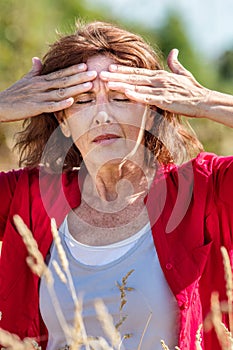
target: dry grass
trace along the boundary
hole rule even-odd
[[[221,247],[221,251],[223,258],[224,269],[225,275],[226,286],[226,290],[228,305],[229,326],[229,329],[232,334],[233,328],[233,316],[232,312],[233,312],[232,308],[233,296],[233,287],[232,270],[231,268],[229,256],[227,251],[225,247]]]
[[[87,336],[82,316],[82,301],[78,299],[69,268],[69,264],[62,246],[57,229],[55,220],[51,219],[51,229],[58,252],[61,268],[57,261],[52,261],[55,271],[63,283],[68,284],[71,292],[75,307],[74,325],[72,327],[67,324],[53,286],[53,277],[51,272],[46,265],[31,232],[20,217],[16,215],[14,219],[15,224],[27,248],[28,252],[27,263],[33,272],[41,277],[44,276],[52,299],[54,304],[57,316],[65,335],[69,350],[79,350],[82,345],[87,350],[119,350],[124,338],[131,335],[125,335],[121,338],[119,330],[127,316],[121,314],[122,310],[127,302],[126,291],[132,291],[133,289],[127,286],[128,279],[134,270],[129,271],[122,279],[121,283],[117,283],[120,294],[120,304],[119,308],[120,314],[120,320],[115,326],[113,320],[102,300],[97,299],[95,305],[97,317],[107,338]],[[206,332],[213,327],[221,345],[222,350],[233,350],[232,325],[232,311],[233,287],[232,272],[229,257],[226,249],[221,246],[225,275],[227,299],[226,303],[220,303],[218,293],[214,292],[211,297],[211,310],[204,323],[204,328]],[[1,329],[0,330],[0,343],[4,347],[0,350],[42,350],[35,339],[26,338],[22,340],[17,336]],[[203,325],[200,325],[196,334],[196,350],[202,350],[201,345],[202,341],[201,337]],[[229,330],[222,322],[222,317],[223,313],[228,313],[229,319]],[[150,315],[144,330],[140,343],[136,350],[141,350],[142,340],[150,321],[152,315]],[[161,349],[170,350],[163,339],[161,340]],[[176,350],[180,348],[175,347]]]
[[[26,338],[22,341],[20,340],[18,336],[15,335],[1,329],[0,330],[0,344],[1,344],[5,347],[3,348],[2,346],[1,350],[9,349],[10,350],[41,350],[41,348],[35,340],[30,338]]]

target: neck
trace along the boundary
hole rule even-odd
[[[98,203],[98,207],[105,208],[109,208],[109,211],[119,210],[123,206],[135,203],[136,201],[144,199],[144,198],[148,191],[152,178],[154,174],[154,170],[147,167],[141,167],[128,160],[123,163],[116,164],[106,164],[99,169],[98,171],[89,173],[84,183],[83,192],[83,198],[91,200],[92,203]]]

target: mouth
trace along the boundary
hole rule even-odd
[[[103,134],[98,136],[93,140],[94,143],[99,144],[110,144],[114,142],[121,137],[115,134]]]
[[[94,138],[93,142],[96,144],[101,145],[108,145],[114,142],[120,138],[121,137],[115,134],[103,134],[101,135],[100,135]]]

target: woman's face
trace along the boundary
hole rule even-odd
[[[65,110],[65,118],[61,124],[61,128],[65,136],[71,136],[75,144],[81,153],[85,163],[94,163],[98,165],[108,162],[113,162],[118,161],[126,156],[131,152],[137,142],[143,116],[146,106],[130,100],[121,92],[114,91],[109,89],[107,83],[102,80],[98,74],[102,71],[108,71],[109,65],[115,62],[107,56],[101,55],[96,55],[89,58],[87,62],[88,71],[97,71],[97,76],[93,82],[90,90],[75,97],[75,102],[69,109]],[[146,126],[147,130],[151,128],[152,118],[148,116]]]

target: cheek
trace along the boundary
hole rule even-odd
[[[136,126],[137,125],[124,124],[124,131],[126,139],[137,141],[139,136],[140,130],[140,125]],[[143,133],[144,135],[144,132]]]
[[[137,105],[139,106],[126,106],[128,107],[123,109],[121,115],[119,112],[119,117],[118,119],[121,124],[126,123],[130,126],[132,126],[132,128],[139,129],[141,128],[144,116],[145,108],[145,106]]]
[[[89,128],[85,119],[86,118],[74,117],[76,116],[72,116],[68,118],[68,123],[72,139],[75,144],[82,142],[82,139],[86,137],[87,137],[87,132]]]
[[[80,134],[82,133],[79,132],[77,132],[72,134],[73,143],[74,143],[82,155],[84,158],[84,156],[88,151],[88,140],[87,133]]]
[[[87,143],[88,145],[89,126],[87,118],[84,116],[70,115],[68,119],[69,126],[73,142],[79,150],[82,155],[86,154]]]
[[[138,133],[142,125],[143,117],[143,113],[144,109],[140,108],[135,108],[132,110],[127,110],[120,116],[119,120],[120,124],[124,125],[124,127],[127,131],[130,134],[134,135]]]

